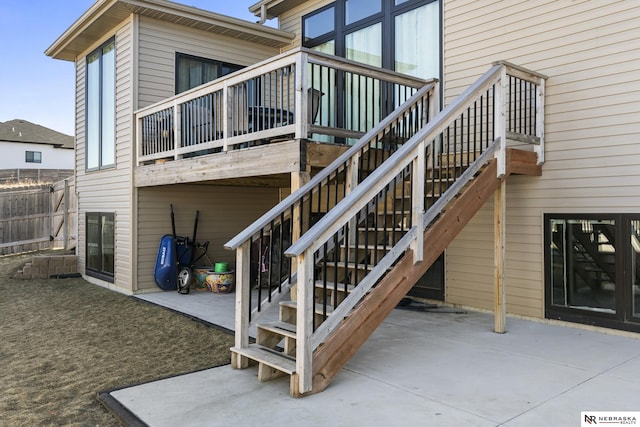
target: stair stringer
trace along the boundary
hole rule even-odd
[[[512,171],[507,161],[507,173],[502,177],[497,177],[497,162],[494,158],[462,191],[446,208],[438,218],[423,234],[423,260],[417,264],[413,265],[413,254],[411,250],[407,250],[397,263],[363,299],[313,354],[313,385],[311,391],[303,394],[296,389],[292,390],[292,394],[297,397],[323,391],[343,367],[391,312],[440,255],[495,192]],[[297,377],[290,384],[298,384]]]

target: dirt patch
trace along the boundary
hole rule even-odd
[[[35,254],[0,256],[0,362],[2,366],[2,379],[0,383],[0,425],[77,426],[118,426],[121,422],[96,400],[97,392],[230,363],[229,347],[233,345],[232,336],[173,312],[93,285],[79,278],[38,280],[15,280],[10,276]]]

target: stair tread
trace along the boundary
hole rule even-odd
[[[247,348],[232,347],[231,350],[233,352],[269,366],[287,374],[291,375],[296,373],[296,363],[294,358],[279,352],[257,344],[250,344]]]
[[[256,325],[257,329],[261,329],[266,330],[270,332],[276,333],[290,338],[296,338],[296,325],[280,321],[272,321],[274,322],[261,323]]]

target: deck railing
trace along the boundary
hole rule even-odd
[[[297,272],[296,369],[301,394],[312,389],[312,354],[358,303],[408,249],[412,249],[415,263],[421,261],[424,230],[437,218],[445,207],[489,160],[495,157],[498,164],[498,175],[505,175],[506,145],[529,144],[538,154],[538,162],[542,162],[543,138],[544,77],[507,63],[498,63],[405,143],[312,227],[285,251],[285,255],[294,259]],[[349,283],[348,296],[341,301],[329,300],[336,286],[345,286]],[[326,273],[328,264],[336,267],[342,263],[342,276],[337,280]],[[406,188],[409,194],[403,207],[389,201],[398,199],[397,194]],[[355,247],[355,258],[347,259],[344,251],[337,249]],[[364,233],[357,245],[348,239]],[[324,307],[318,320],[318,303]],[[372,259],[370,253],[381,253]]]
[[[358,139],[426,83],[422,80],[302,48],[298,48],[142,109],[135,112],[138,165],[162,159],[170,160],[248,147],[284,139],[313,137],[324,142],[349,143]]]

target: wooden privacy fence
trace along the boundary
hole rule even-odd
[[[76,245],[77,211],[74,178],[69,178],[51,185],[43,185],[0,191],[0,255],[52,248],[72,249]]]

